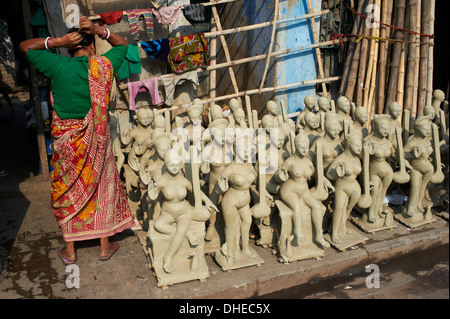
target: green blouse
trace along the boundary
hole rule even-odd
[[[75,57],[71,58],[58,55],[46,50],[28,50],[26,56],[32,65],[46,76],[51,79],[52,91],[54,102],[53,106],[59,116],[63,119],[83,119],[91,108],[91,104],[88,77],[88,70],[89,60],[87,56]],[[103,55],[111,61],[114,74],[118,71],[125,59],[128,47],[122,44],[112,48]]]

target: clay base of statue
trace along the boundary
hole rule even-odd
[[[327,242],[329,242],[332,247],[339,251],[345,251],[349,248],[358,244],[363,243],[368,240],[368,238],[361,234],[354,226],[352,228],[350,223],[347,223],[347,234],[344,236],[340,238],[340,242],[338,243],[332,241],[331,238],[330,234],[324,234],[324,237]]]
[[[253,222],[258,229],[259,233],[259,237],[256,241],[256,244],[265,248],[272,247],[277,245],[277,234],[276,230],[279,226],[279,219],[278,212],[276,207],[271,207],[271,211],[270,215],[264,218],[254,218]]]
[[[406,207],[403,208],[401,212],[394,215],[395,220],[408,227],[412,229],[428,224],[438,221],[433,217],[431,210],[431,203],[425,207],[423,212],[419,210],[412,216],[407,215]]]
[[[209,277],[209,273],[204,254],[204,241],[200,240],[199,246],[191,246],[187,238],[185,238],[180,248],[172,260],[172,273],[167,273],[163,267],[163,259],[173,235],[162,234],[154,229],[154,219],[149,224],[149,230],[148,235],[151,243],[150,254],[152,267],[156,277],[158,286],[162,287],[178,283],[196,280],[204,281]],[[205,235],[205,222],[200,222],[192,221],[189,229],[196,237],[202,239]]]
[[[390,208],[384,205],[382,211],[381,216],[377,216],[377,220],[373,223],[368,221],[368,215],[358,207],[355,207],[355,210],[359,212],[362,215],[359,217],[351,217],[350,220],[364,231],[371,234],[379,231],[386,230],[394,229],[397,225],[394,220],[394,211]]]
[[[324,254],[324,250],[322,246],[314,240],[314,233],[313,229],[310,209],[304,203],[302,199],[300,202],[302,215],[301,216],[301,230],[306,240],[305,242],[298,242],[293,233],[292,210],[285,204],[282,201],[276,200],[275,203],[278,208],[281,222],[281,227],[280,236],[278,239],[278,247],[280,255],[280,262],[289,263],[301,260],[315,258],[321,258]],[[291,234],[290,236],[282,235],[284,234]]]
[[[233,261],[227,255],[227,250],[226,243],[222,245],[220,249],[216,250],[214,254],[214,259],[219,265],[223,271],[230,271],[236,269],[248,267],[253,266],[261,266],[264,262],[264,261],[251,246],[249,250],[252,256],[252,257],[249,256],[241,250],[240,243],[240,239],[236,240],[238,248],[236,246]],[[240,234],[240,219],[236,226],[237,230],[236,234]]]

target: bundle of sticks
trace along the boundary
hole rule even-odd
[[[353,14],[352,34],[344,35],[350,37],[339,91],[339,95],[344,95],[358,106],[364,106],[368,111],[371,119],[377,114],[387,113],[389,106],[392,102],[398,102],[403,110],[409,110],[412,120],[423,114],[424,106],[432,104],[433,82],[433,58],[435,7],[435,0],[359,0],[354,2],[354,7],[347,6]]]

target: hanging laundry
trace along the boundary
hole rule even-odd
[[[140,16],[143,16],[145,21],[146,26],[149,37],[152,37],[153,31],[153,15],[151,11],[151,9],[136,9],[132,10],[127,10],[126,12],[128,19],[129,27],[131,36],[134,37],[137,42],[139,39],[139,35],[138,31],[139,25],[139,20]]]
[[[133,82],[129,82],[127,83],[129,95],[129,110],[136,110],[135,99],[138,93],[147,91],[150,94],[151,98],[152,105],[157,105],[162,103],[158,90],[158,82],[157,78],[148,78],[150,79],[141,80]]]
[[[162,75],[160,78],[164,86],[165,90],[165,94],[166,98],[164,103],[169,106],[173,105],[175,101],[175,92],[176,86],[180,85],[186,81],[190,81],[198,87],[199,83],[197,71],[193,71],[191,72],[187,72],[181,75],[171,74]]]
[[[177,19],[181,10],[181,6],[173,6],[165,7],[163,6],[157,9],[153,8],[152,12],[157,18],[159,23],[162,24],[169,25],[174,23]]]
[[[120,22],[123,15],[123,11],[110,11],[112,12],[108,12],[99,14],[99,15],[101,18],[99,21],[99,26],[110,25],[115,24]]]
[[[145,41],[140,42],[142,48],[151,58],[155,59],[159,59],[164,61],[168,64],[168,57],[170,48],[169,45],[169,39],[157,39],[159,40]]]
[[[127,51],[126,58],[122,65],[117,72],[117,74],[120,80],[122,80],[129,77],[131,72],[131,74],[140,74],[141,72],[141,62],[139,54],[139,50],[138,45],[134,44],[129,44],[128,47]]]
[[[198,68],[206,68],[207,64],[209,64],[209,58],[208,45],[206,39],[202,33],[174,38],[169,38],[170,53],[168,57],[170,66],[173,72],[178,74],[195,70]]]
[[[195,26],[195,24],[205,22],[209,22],[210,20],[210,8],[206,9],[202,4],[191,4],[189,5],[185,5],[183,11],[185,17],[191,24]]]

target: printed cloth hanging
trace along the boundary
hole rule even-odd
[[[120,80],[122,80],[129,77],[131,72],[131,74],[140,74],[141,72],[141,62],[139,54],[139,49],[137,45],[135,44],[129,44],[128,47],[127,51],[126,58],[122,65],[117,72],[117,74]]]
[[[192,71],[198,68],[206,68],[209,63],[209,58],[208,45],[206,39],[202,33],[198,33],[196,34],[173,38],[169,38],[169,42],[170,50],[168,58],[170,67],[174,73],[180,74],[188,71]]]
[[[123,11],[110,11],[112,12],[108,12],[99,14],[99,15],[101,18],[99,21],[99,26],[110,25],[115,24],[120,22],[123,15]]]
[[[168,7],[161,7],[157,9],[153,8],[152,12],[157,18],[159,23],[162,24],[169,25],[174,23],[177,19],[181,10],[181,6],[170,6]]]
[[[196,3],[198,4],[193,3],[195,4],[185,5],[183,11],[184,17],[193,25],[197,24],[198,23],[209,22],[211,18],[210,8],[206,9],[201,3]]]
[[[153,14],[151,10],[152,9],[136,9],[132,10],[127,10],[126,12],[128,19],[129,26],[131,37],[135,37],[135,40],[138,41],[139,39],[139,35],[138,31],[139,25],[139,20],[140,16],[143,16],[145,21],[146,26],[149,37],[152,37],[153,31]]]

